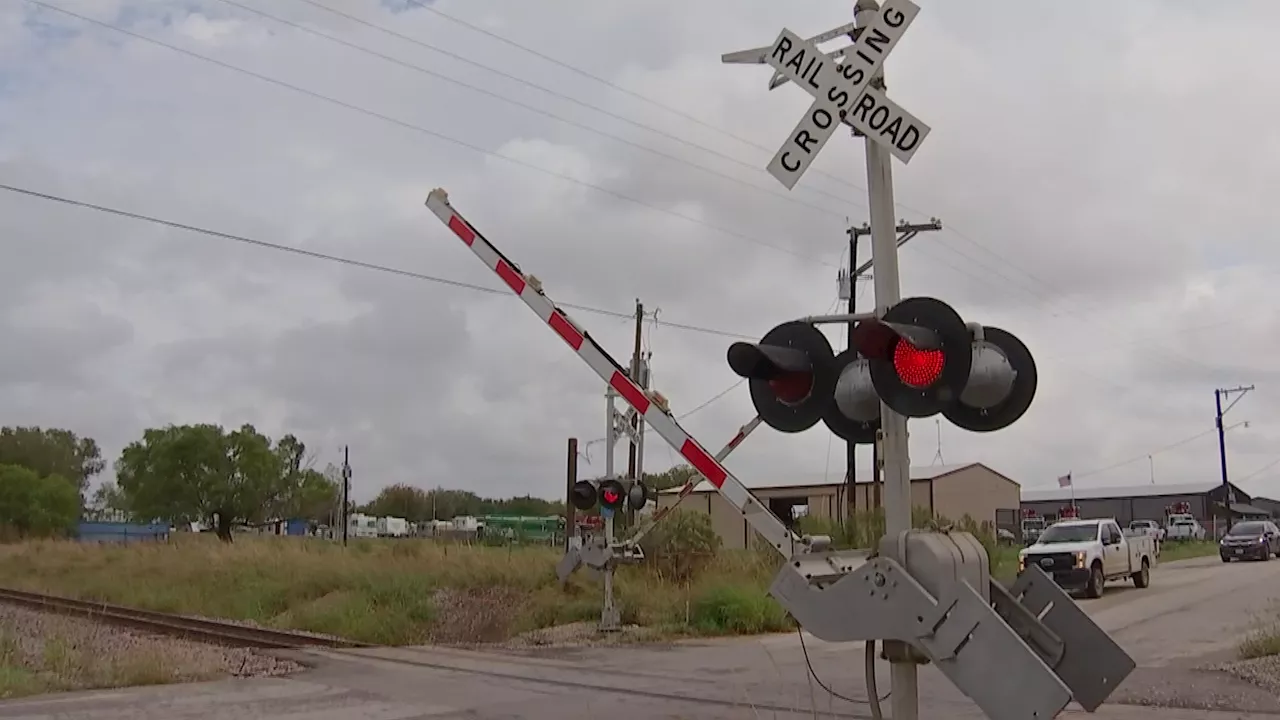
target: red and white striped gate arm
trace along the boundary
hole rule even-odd
[[[560,336],[596,374],[618,393],[651,427],[720,492],[729,503],[740,511],[751,526],[787,557],[804,549],[798,538],[732,474],[680,426],[668,410],[662,408],[628,377],[622,367],[595,341],[547,297],[536,279],[523,273],[452,207],[445,190],[437,188],[429,194],[425,205],[491,270],[546,324]]]

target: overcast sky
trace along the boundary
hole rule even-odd
[[[557,300],[616,313],[570,313],[621,360],[630,354],[633,299],[660,311],[644,330],[656,384],[681,415],[735,384],[724,357],[732,338],[665,325],[666,321],[757,337],[781,321],[833,309],[847,226],[867,220],[862,142],[840,132],[790,193],[763,169],[811,100],[793,84],[767,92],[768,67],[721,65],[720,54],[770,43],[783,26],[807,37],[850,20],[851,2],[516,0],[303,0],[46,0],[129,35],[21,0],[0,3],[0,182],[144,215],[491,288],[501,284],[422,204],[431,187],[447,187],[454,205]],[[901,252],[903,293],[941,296],[967,318],[1018,333],[1038,358],[1040,389],[1031,410],[1009,430],[978,436],[941,423],[945,463],[982,461],[1031,488],[1072,470],[1079,486],[1150,482],[1172,483],[1218,479],[1213,388],[1257,384],[1229,415],[1229,465],[1247,491],[1280,496],[1280,247],[1274,240],[1275,194],[1280,187],[1278,2],[920,1],[923,10],[887,64],[890,97],[934,128],[910,164],[893,163],[900,220],[942,219],[944,231],[920,235]],[[111,460],[147,426],[208,421],[297,434],[326,464],[349,443],[358,496],[394,482],[462,488],[486,495],[561,493],[567,437],[600,438],[605,418],[602,383],[516,298],[338,264],[0,191],[0,423],[66,427],[98,439]],[[728,463],[749,484],[843,475],[842,449],[822,426],[796,436],[761,429]],[[686,419],[686,427],[714,451],[754,414],[744,385]],[[940,431],[930,419],[911,422],[913,465],[932,463]],[[646,469],[665,469],[677,456],[651,434]],[[604,471],[603,444],[590,444],[584,477]]]

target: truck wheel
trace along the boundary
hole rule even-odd
[[[1091,568],[1090,577],[1086,589],[1086,594],[1088,598],[1095,599],[1101,598],[1104,592],[1105,580],[1102,568],[1100,563],[1094,563]]]
[[[1144,557],[1141,562],[1141,568],[1138,572],[1133,573],[1131,577],[1135,587],[1140,589],[1149,587],[1150,581],[1150,568],[1149,561]]]

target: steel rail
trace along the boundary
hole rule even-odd
[[[278,649],[305,648],[366,648],[374,645],[345,639],[283,630],[242,625],[236,623],[128,607],[97,601],[84,600],[0,587],[0,602],[38,610],[106,622],[173,636],[179,636],[225,646]]]

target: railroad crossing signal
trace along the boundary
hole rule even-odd
[[[619,510],[625,505],[635,510],[643,509],[647,503],[650,496],[647,486],[638,480],[625,482],[611,478],[598,480],[582,480],[575,483],[572,493],[572,504],[578,511],[587,511],[599,504],[602,513],[607,515]]]
[[[852,334],[852,346],[868,360],[871,383],[880,400],[892,410],[907,417],[921,418],[941,413],[953,424],[973,432],[988,432],[1005,428],[1021,417],[1031,405],[1037,386],[1037,369],[1031,353],[1017,337],[999,328],[968,324],[947,304],[931,297],[906,298],[886,311],[881,318],[859,322]]]
[[[765,425],[789,434],[805,431],[821,421],[842,440],[863,444],[874,443],[880,424],[880,401],[901,415],[918,418],[941,414],[957,426],[975,432],[989,432],[1009,426],[1027,411],[1036,392],[1037,374],[1033,357],[1019,338],[999,328],[967,325],[950,305],[930,297],[908,298],[888,310],[882,318],[863,321],[853,330],[853,348],[835,355],[827,338],[812,324],[802,321],[787,322],[770,330],[758,343],[735,342],[726,353],[730,368],[748,381],[752,402]]]
[[[784,28],[765,56],[766,63],[814,96],[814,102],[768,165],[769,172],[787,188],[792,189],[814,160],[839,123],[847,123],[873,141],[885,147],[902,162],[908,162],[930,132],[929,127],[886,97],[872,82],[890,53],[920,10],[911,0],[886,0],[873,23],[858,33],[853,45],[844,51],[844,63],[840,65],[822,53],[814,44]],[[741,62],[755,50],[722,56],[724,62]]]
[[[873,443],[879,426],[879,402],[870,378],[868,363],[850,350],[835,355],[827,338],[814,325],[801,321],[792,321],[773,328],[757,343],[738,342],[730,346],[727,357],[731,369],[741,377],[748,379],[752,401],[762,421],[774,429],[788,433],[803,432],[822,420],[831,431],[844,440],[862,444]]]

